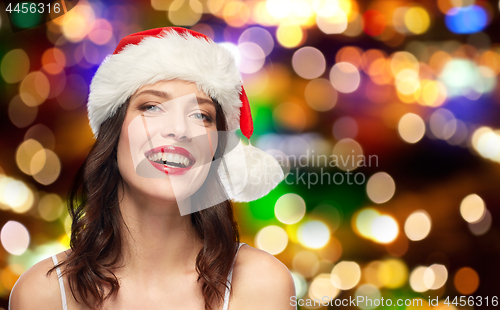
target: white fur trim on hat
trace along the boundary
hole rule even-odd
[[[228,49],[212,41],[210,42],[202,38],[197,38],[188,32],[181,35],[175,31],[167,31],[159,37],[146,37],[140,43],[127,45],[119,53],[108,56],[98,69],[91,82],[88,103],[88,114],[93,134],[97,137],[100,126],[105,120],[114,115],[119,107],[142,86],[149,85],[162,80],[178,79],[193,82],[208,96],[218,101],[222,108],[226,117],[229,131],[234,131],[239,128],[240,110],[241,104],[240,95],[242,87],[241,82],[241,76],[233,55]]]
[[[239,202],[247,202],[256,200],[266,195],[280,183],[285,177],[281,166],[277,160],[271,155],[251,145],[243,145],[240,140],[236,147],[232,150],[224,155],[218,169],[218,173],[222,183],[230,199]]]

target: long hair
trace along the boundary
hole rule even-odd
[[[72,220],[70,246],[72,250],[68,257],[48,271],[47,276],[57,267],[64,266],[63,274],[67,277],[72,295],[78,303],[84,303],[89,309],[99,309],[107,299],[117,294],[120,287],[119,281],[111,270],[118,266],[122,256],[122,248],[121,231],[125,224],[119,207],[118,188],[122,182],[117,163],[117,147],[121,130],[129,104],[128,99],[114,115],[101,124],[98,136],[87,157],[79,169],[71,186],[68,197],[68,209]],[[202,291],[205,302],[205,309],[210,310],[222,303],[224,296],[224,291],[227,286],[226,281],[236,254],[239,240],[238,228],[230,201],[226,199],[212,207],[190,214],[191,220],[197,235],[205,243],[196,258],[196,270],[198,274],[198,281],[202,280]],[[217,164],[213,161],[207,179],[192,200],[196,205],[196,198],[223,192],[225,193],[217,173]],[[227,131],[227,124],[221,105],[214,99],[216,109],[216,125],[218,132]],[[226,146],[226,139],[219,139],[218,145],[214,158],[221,158]]]

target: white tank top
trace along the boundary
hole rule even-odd
[[[228,310],[229,299],[230,293],[231,284],[233,269],[235,260],[234,259],[227,279],[227,283],[228,287],[226,288],[225,293],[223,308],[222,310]],[[67,303],[64,284],[60,269],[58,266],[56,269],[57,272],[60,289],[60,291],[62,299],[62,308],[63,310],[67,310]],[[53,254],[52,258],[54,265],[57,265],[58,263],[57,257]],[[237,253],[238,252],[242,245],[247,244],[245,243],[240,243],[238,249]],[[11,295],[15,286],[15,284],[11,291]],[[8,310],[10,310],[10,301],[9,304]],[[235,258],[236,260],[236,255]]]

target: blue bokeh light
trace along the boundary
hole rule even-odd
[[[455,7],[451,9],[446,13],[445,20],[446,25],[449,30],[455,33],[460,34],[469,34],[478,32],[482,30],[486,27],[488,21],[488,17],[486,11],[482,7],[475,5],[464,7]]]

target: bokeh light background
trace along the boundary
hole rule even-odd
[[[366,296],[373,298],[424,298],[424,309],[437,308],[427,304],[427,296],[497,296],[500,285],[499,181],[500,173],[500,96],[498,76],[500,72],[499,3],[491,1],[457,0],[420,1],[280,0],[256,1],[216,0],[143,1],[82,1],[70,12],[43,25],[13,34],[5,14],[0,12],[0,94],[1,98],[0,207],[1,242],[0,253],[0,306],[6,307],[9,292],[19,276],[33,264],[68,247],[70,222],[64,203],[70,182],[93,142],[86,114],[86,101],[89,83],[99,64],[113,51],[121,37],[146,29],[173,25],[187,27],[206,34],[235,53],[250,102],[256,130],[251,143],[271,153],[310,159],[333,155],[372,158],[371,165],[345,161],[332,168],[323,162],[291,163],[289,177],[266,197],[247,204],[235,204],[243,241],[276,255],[293,272],[298,298]],[[305,184],[297,180],[297,172],[307,177],[322,173],[337,175],[336,182],[350,173],[352,182]],[[450,306],[457,309],[474,307]]]

